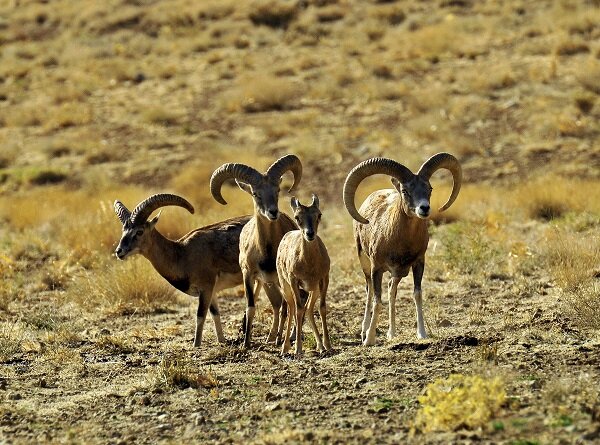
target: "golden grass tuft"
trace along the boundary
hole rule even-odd
[[[250,113],[255,112],[278,111],[283,111],[292,109],[298,106],[297,100],[302,94],[302,89],[300,85],[288,79],[276,77],[267,73],[259,73],[252,76],[241,79],[237,90],[231,93],[227,102],[227,108],[233,111],[244,111]]]
[[[215,376],[210,371],[205,373],[198,370],[199,366],[186,356],[182,355],[165,355],[157,367],[152,374],[152,380],[155,387],[170,389],[182,389],[191,388],[198,389],[203,388],[210,389],[218,386],[218,382]]]
[[[582,179],[561,177],[553,175],[547,175],[531,181],[515,186],[510,193],[510,200],[512,205],[523,210],[529,218],[547,221],[558,218],[569,212],[575,212],[586,211],[600,213],[600,201],[591,198],[600,194],[600,185],[597,181]]]
[[[290,23],[295,19],[298,13],[298,5],[294,2],[288,2],[280,0],[258,0],[253,3],[250,8],[249,17],[253,24],[258,25],[264,25],[273,28],[287,28]]]
[[[556,280],[558,285],[565,290],[576,293],[581,287],[598,280],[600,260],[600,235],[597,229],[578,234],[568,233],[564,228],[554,227],[549,229],[544,243],[543,254],[551,272]]]
[[[428,385],[424,394],[418,398],[421,406],[415,418],[415,426],[423,432],[457,430],[461,428],[475,429],[486,426],[499,412],[506,399],[503,380],[499,377],[489,378],[478,376],[467,376],[460,374],[453,374],[446,378],[441,378]]]
[[[102,268],[87,272],[77,278],[66,294],[67,299],[74,302],[87,310],[94,310],[99,309],[105,313],[116,315],[141,314],[164,312],[168,310],[177,303],[177,291],[171,286],[154,270],[149,262],[143,258],[139,257],[122,262],[115,260]]]

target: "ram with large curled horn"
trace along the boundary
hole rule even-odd
[[[242,284],[242,276],[238,261],[239,253],[239,240],[242,227],[251,219],[249,215],[230,219],[194,230],[177,240],[171,240],[162,235],[155,227],[158,221],[160,214],[149,220],[150,215],[156,210],[165,206],[178,206],[187,209],[190,213],[194,213],[194,208],[188,201],[179,196],[171,194],[156,194],[141,202],[130,212],[118,199],[114,204],[114,210],[123,226],[121,239],[115,251],[116,257],[122,260],[133,254],[140,254],[149,260],[157,272],[174,287],[187,294],[199,298],[198,304],[194,345],[200,348],[204,323],[209,309],[212,316],[218,341],[223,344],[225,340],[221,323],[216,292]]]
[[[362,162],[349,172],[344,185],[343,196],[345,207],[354,219],[354,232],[360,264],[366,281],[366,302],[362,328],[363,345],[375,345],[376,328],[382,305],[382,280],[384,272],[390,272],[391,276],[388,289],[389,295],[389,329],[387,334],[389,339],[395,337],[395,302],[398,283],[412,268],[414,284],[413,296],[416,308],[418,338],[427,338],[422,309],[421,281],[423,276],[428,238],[427,220],[430,214],[430,199],[432,188],[429,181],[432,175],[439,169],[446,169],[451,172],[453,179],[453,187],[450,198],[439,210],[443,211],[450,207],[457,197],[461,186],[462,178],[461,166],[456,158],[448,153],[438,153],[426,161],[415,175],[407,167],[393,160],[384,158],[373,158]],[[376,174],[384,174],[390,176],[394,189],[379,190],[369,195],[358,211],[355,206],[354,200],[357,187],[363,179]]]
[[[247,165],[236,163],[224,164],[213,173],[210,183],[210,189],[213,196],[220,204],[227,204],[221,193],[222,184],[229,179],[235,179],[240,189],[251,195],[254,203],[254,214],[242,231],[240,238],[240,251],[239,262],[242,272],[247,304],[244,320],[244,348],[250,348],[252,324],[255,311],[255,299],[263,286],[272,306],[274,314],[272,326],[267,341],[278,343],[281,339],[283,327],[287,312],[287,306],[283,301],[276,270],[276,257],[279,244],[284,234],[298,228],[290,217],[279,211],[278,201],[282,176],[289,171],[293,173],[294,181],[289,191],[293,191],[300,182],[302,174],[302,164],[297,156],[289,154],[275,161],[264,174]]]

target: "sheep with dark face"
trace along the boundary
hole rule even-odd
[[[194,207],[184,198],[170,194],[156,194],[139,203],[131,213],[120,201],[115,201],[114,210],[123,225],[122,236],[115,252],[117,258],[122,260],[134,254],[140,254],[149,260],[157,272],[173,286],[184,293],[198,298],[197,318],[194,342],[194,347],[200,347],[204,322],[209,308],[213,319],[218,342],[224,343],[225,339],[221,323],[217,299],[215,295],[218,291],[242,284],[242,275],[238,260],[239,256],[239,240],[242,229],[249,220],[250,215],[230,219],[193,230],[176,241],[165,238],[155,227],[160,215],[148,221],[151,214],[160,207],[173,205],[182,207],[194,214]]]
[[[389,285],[389,323],[388,338],[395,337],[395,302],[398,283],[412,268],[414,284],[413,296],[416,308],[418,338],[426,338],[422,307],[421,283],[424,269],[428,238],[427,220],[430,214],[430,199],[432,188],[429,182],[430,178],[438,169],[445,168],[452,173],[454,184],[450,198],[439,210],[443,211],[450,207],[458,195],[461,186],[462,172],[458,160],[449,153],[438,153],[425,162],[416,174],[398,162],[384,158],[374,158],[361,162],[348,174],[344,186],[343,197],[346,208],[354,219],[354,233],[360,262],[366,281],[366,302],[362,330],[363,345],[375,345],[376,328],[382,304],[382,278],[385,271],[392,273]],[[391,176],[394,189],[379,190],[370,194],[357,212],[354,201],[356,189],[362,180],[374,174],[385,174]]]
[[[284,234],[297,228],[293,220],[277,208],[282,175],[289,170],[294,174],[294,182],[289,191],[293,191],[301,179],[302,167],[300,160],[294,155],[289,154],[279,159],[270,166],[264,174],[244,164],[232,163],[224,164],[212,174],[210,185],[212,195],[220,204],[227,204],[221,194],[221,186],[227,179],[234,178],[241,189],[252,196],[254,204],[254,214],[240,234],[240,250],[239,263],[242,271],[247,303],[244,325],[244,348],[250,347],[252,325],[255,312],[255,299],[261,287],[264,287],[274,311],[273,322],[267,342],[277,342],[281,337],[287,307],[284,303],[279,286],[276,268],[277,249]]]

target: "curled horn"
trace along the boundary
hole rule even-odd
[[[319,199],[317,195],[316,194],[312,194],[312,201],[310,206],[312,207],[315,206],[318,208],[319,206]]]
[[[155,194],[138,204],[131,214],[130,219],[133,225],[136,225],[145,222],[152,213],[158,208],[171,205],[183,207],[193,214],[194,210],[193,206],[185,199],[179,196],[171,194]]]
[[[114,203],[114,210],[121,223],[124,225],[130,219],[131,213],[124,205],[121,201],[117,200]]]
[[[262,179],[262,175],[254,169],[246,165],[237,163],[228,163],[223,165],[213,172],[210,181],[210,190],[214,199],[221,204],[225,205],[227,203],[222,196],[221,191],[222,184],[228,179],[233,178],[252,185],[256,184]]]
[[[346,208],[352,217],[357,221],[363,224],[370,223],[357,211],[354,201],[356,189],[362,180],[369,176],[376,174],[385,174],[397,179],[402,183],[408,182],[414,175],[407,167],[393,160],[385,158],[372,158],[360,163],[351,170],[346,179],[343,190],[343,198]]]
[[[288,170],[292,172],[294,176],[294,182],[288,191],[289,193],[293,192],[301,180],[302,174],[302,165],[300,160],[296,155],[288,154],[275,161],[268,169],[266,173],[267,176],[273,178],[279,178]]]
[[[429,182],[430,177],[438,170],[444,168],[450,171],[453,177],[453,187],[451,195],[448,200],[439,210],[440,212],[449,208],[457,197],[461,187],[462,181],[462,170],[459,162],[454,156],[448,153],[438,153],[433,156],[424,163],[416,174]]]

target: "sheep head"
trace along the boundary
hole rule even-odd
[[[121,238],[115,252],[116,257],[122,260],[131,255],[143,251],[150,241],[149,234],[154,228],[160,217],[160,213],[150,220],[147,219],[153,212],[159,208],[170,205],[183,207],[191,213],[194,213],[194,208],[188,201],[181,197],[171,194],[155,194],[141,202],[130,212],[123,203],[118,200],[114,202],[114,209],[116,214],[123,226]]]
[[[289,192],[293,191],[300,181],[302,174],[302,166],[300,160],[294,155],[286,155],[275,162],[270,166],[265,174],[261,174],[256,170],[246,165],[237,163],[227,163],[218,168],[213,174],[210,181],[210,187],[211,193],[216,201],[224,205],[227,204],[221,193],[222,184],[227,180],[233,178],[241,189],[252,196],[257,213],[272,221],[276,221],[279,215],[278,202],[281,180],[284,173],[291,171],[294,176],[294,182]]]
[[[438,153],[430,158],[422,165],[417,174],[413,174],[407,167],[393,160],[385,158],[373,158],[362,162],[352,169],[345,180],[343,195],[344,203],[351,216],[357,221],[364,224],[368,224],[368,220],[361,215],[356,208],[354,200],[356,190],[361,181],[367,177],[376,174],[385,174],[391,176],[393,185],[401,195],[403,208],[407,214],[426,220],[430,214],[430,198],[432,190],[429,180],[436,171],[443,168],[448,169],[453,175],[453,188],[450,198],[439,210],[443,211],[450,207],[458,195],[462,181],[462,171],[458,160],[452,155],[448,153]]]
[[[313,194],[310,206],[303,206],[296,197],[291,197],[291,207],[293,211],[294,218],[306,241],[311,242],[315,240],[317,233],[319,224],[321,220],[321,212],[319,208],[319,200],[317,195]]]

